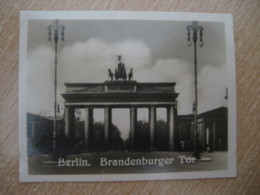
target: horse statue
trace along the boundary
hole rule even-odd
[[[112,82],[113,80],[113,78],[114,76],[110,68],[109,67],[108,72],[109,76],[111,80]]]
[[[125,69],[125,65],[121,60],[121,56],[118,56],[118,60],[119,60],[117,68],[115,68],[115,72],[113,73],[109,67],[108,71],[108,75],[111,81],[113,81],[113,79],[116,81],[122,80],[125,81],[128,79],[130,81],[132,80],[133,76],[133,69],[132,67],[130,71],[127,75],[126,67]]]
[[[128,75],[128,80],[131,81],[133,77],[133,69],[132,67]]]

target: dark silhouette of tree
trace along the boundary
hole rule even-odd
[[[125,150],[125,143],[121,136],[121,133],[117,127],[113,124],[109,135],[109,145],[107,146],[105,145],[104,140],[104,123],[98,122],[97,122],[93,124],[93,132],[92,130],[89,136],[89,143],[88,145],[89,151],[93,152],[96,151],[100,152],[111,151],[121,151]]]
[[[131,136],[131,132],[129,132],[129,134],[126,140],[125,141],[125,147],[126,151],[131,151],[130,144],[131,143],[130,140]]]
[[[168,151],[169,149],[169,134],[167,122],[166,122],[162,120],[158,120],[156,123],[155,140],[155,142],[156,150],[161,151]]]
[[[29,155],[36,154],[48,154],[52,153],[53,149],[53,124],[52,120],[49,119],[35,114],[27,113],[27,128],[28,148],[28,153]]]
[[[137,124],[135,132],[134,149],[136,151],[148,151],[150,150],[150,146],[149,129],[149,123],[144,121],[137,121]],[[129,136],[126,141],[126,149],[129,151],[131,151],[130,142],[130,131]]]
[[[56,151],[54,151],[56,155],[54,156],[59,157],[63,157],[67,155],[68,154],[72,154],[88,152],[95,152],[118,151],[124,151],[125,149],[125,143],[121,136],[121,134],[118,128],[113,124],[110,132],[109,139],[109,146],[105,145],[104,138],[104,123],[100,122],[97,122],[93,124],[93,129],[89,131],[89,137],[87,145],[87,151],[85,150],[84,131],[85,126],[84,121],[76,120],[75,123],[74,131],[74,135],[72,139],[67,138],[64,136],[60,136],[57,140],[57,144]],[[61,131],[64,131],[65,125],[63,125]]]
[[[150,149],[150,137],[149,123],[147,122],[142,121],[138,121],[137,124],[135,141],[135,147],[137,151],[149,151]]]
[[[89,135],[89,141],[88,148],[90,152],[99,151],[105,151],[104,136],[104,124],[100,122],[97,122],[93,124],[93,128]]]
[[[121,132],[119,131],[118,127],[113,124],[112,123],[112,128],[110,134],[110,139],[109,137],[110,141],[109,150],[112,150],[121,151],[125,150],[125,143],[121,136]]]
[[[144,121],[138,121],[136,130],[135,134],[135,138],[134,147],[135,151],[145,152],[146,151],[150,151],[150,132],[149,123]],[[156,122],[155,137],[155,151],[168,151],[169,149],[169,134],[167,122],[163,121],[164,120],[160,120]],[[126,148],[129,152],[130,150],[130,134],[129,132],[129,136],[126,141]]]

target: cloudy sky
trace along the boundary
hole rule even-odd
[[[190,114],[192,111],[192,103],[194,99],[194,60],[193,47],[187,47],[187,33],[186,26],[192,22],[176,21],[156,21],[124,20],[62,20],[58,21],[65,26],[65,38],[64,42],[59,41],[58,54],[58,94],[65,93],[64,83],[75,82],[103,82],[108,79],[107,70],[109,68],[113,69],[117,67],[117,55],[121,54],[128,72],[133,67],[134,75],[134,79],[138,82],[176,82],[176,92],[180,93],[178,100],[178,114]],[[48,41],[48,25],[55,21],[49,20],[30,20],[28,28],[28,65],[27,86],[28,102],[31,102],[27,106],[28,112],[47,115],[53,115],[54,69],[54,43]],[[226,102],[224,98],[227,85],[226,70],[226,55],[224,25],[223,23],[209,22],[199,22],[204,28],[204,47],[198,49],[198,111],[199,113],[222,106],[226,106]],[[129,114],[126,110],[113,112],[115,119],[117,112],[121,117],[123,112]],[[58,101],[63,109],[63,101],[62,96],[58,95]],[[144,111],[138,116],[144,119],[148,111]],[[158,117],[164,117],[164,111],[158,110]],[[98,109],[95,113],[97,119],[102,115]]]

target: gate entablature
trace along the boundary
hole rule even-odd
[[[110,104],[115,106],[117,105],[126,106],[135,104],[140,106],[142,105],[163,105],[161,106],[176,104],[176,99],[178,95],[175,91],[175,83],[139,83],[135,81],[107,81],[103,83],[66,83],[66,92],[62,95],[65,100],[65,106],[82,106],[86,105],[87,106],[91,105],[95,106],[106,105]]]

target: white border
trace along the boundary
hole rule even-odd
[[[234,43],[232,15],[228,14],[207,14],[203,13],[159,12],[132,12],[120,11],[116,12],[112,11],[87,11],[89,12],[79,11],[21,11],[20,18],[20,25],[19,70],[19,137],[20,159],[20,182],[38,182],[43,181],[54,182],[58,181],[62,182],[71,181],[126,181],[149,180],[160,180],[183,179],[213,178],[228,177],[235,177],[236,175],[236,121],[236,88]],[[193,21],[193,20],[213,22],[221,22],[225,24],[225,31],[227,58],[228,76],[228,87],[229,91],[228,106],[228,166],[227,170],[213,171],[184,172],[162,173],[123,174],[108,174],[102,175],[98,174],[92,175],[28,175],[27,137],[26,136],[26,93],[27,56],[28,20],[35,19],[44,20],[53,18],[63,20],[78,20],[82,19],[95,20],[111,20],[115,19],[128,20],[139,20],[170,21],[174,20],[179,21]]]

